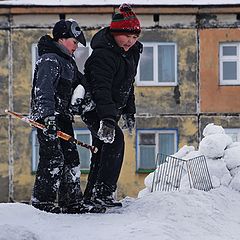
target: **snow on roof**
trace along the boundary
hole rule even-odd
[[[179,6],[180,5],[190,5],[188,6],[194,5],[198,6],[207,5],[228,5],[239,4],[240,6],[240,0],[183,0],[167,0],[169,1],[163,0],[137,0],[139,1],[133,0],[124,1],[114,0],[100,0],[90,1],[86,3],[86,0],[34,0],[36,1],[30,0],[10,0],[6,1],[4,0],[0,0],[0,5],[4,5],[23,6],[27,5],[28,6],[32,5],[33,6],[92,6],[99,5],[97,6],[117,5],[117,6],[124,2],[126,2],[133,5],[144,5],[153,6],[160,5],[164,6],[164,5],[168,6],[175,5]]]

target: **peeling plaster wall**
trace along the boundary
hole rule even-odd
[[[178,64],[177,68],[178,70],[177,74],[180,97],[176,96],[176,87],[166,87],[160,86],[146,87],[138,86],[135,91],[136,97],[137,112],[139,115],[144,114],[152,115],[154,116],[160,114],[194,114],[197,110],[198,89],[197,80],[197,48],[196,44],[197,40],[197,32],[193,29],[158,29],[154,30],[143,31],[141,39],[142,42],[154,41],[159,42],[173,42],[177,44],[177,54],[178,52],[177,60]]]
[[[8,32],[4,30],[0,30],[0,54],[1,58],[0,65],[0,201],[7,201],[8,197],[8,185],[9,181],[8,176],[8,149],[9,145],[8,138],[8,119],[5,117],[4,112],[5,109],[8,108],[9,95],[8,90],[9,86],[8,81],[9,76],[8,65]]]
[[[226,115],[209,115],[211,116],[205,115],[201,115],[199,120],[200,120],[199,128],[200,130],[201,136],[200,134],[200,139],[204,138],[203,137],[202,133],[207,124],[212,123],[222,126],[224,128],[240,128],[240,114],[228,115],[224,114]]]

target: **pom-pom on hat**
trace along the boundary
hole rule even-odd
[[[140,23],[136,15],[132,10],[131,6],[128,4],[124,3],[119,7],[120,13],[115,13],[112,19],[112,21],[110,25],[110,31],[113,32],[124,32],[131,33],[140,34],[141,30]]]
[[[57,41],[61,38],[74,38],[79,42],[85,46],[86,46],[86,41],[84,35],[76,21],[72,19],[64,20],[63,19],[59,21],[54,25],[52,33],[53,35],[54,40]]]

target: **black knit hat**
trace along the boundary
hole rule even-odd
[[[86,41],[84,35],[76,21],[72,20],[73,19],[69,19],[67,20],[61,20],[56,23],[54,27],[52,32],[54,40],[57,41],[61,38],[74,38],[79,42],[85,46],[86,46]]]

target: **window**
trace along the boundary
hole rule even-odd
[[[90,169],[90,165],[91,151],[83,147],[77,145],[78,152],[80,157],[80,164],[81,172],[84,173],[88,173],[86,172]],[[75,138],[78,139],[78,140],[88,144],[91,144],[92,141],[90,131],[86,129],[84,130],[80,129],[82,130],[74,130]]]
[[[34,130],[32,132],[32,164],[31,169],[32,167],[32,172],[36,172],[37,171],[37,167],[39,162],[39,143],[37,137],[37,132],[38,131]]]
[[[224,128],[226,134],[230,136],[232,138],[233,142],[240,142],[240,128]]]
[[[148,172],[154,169],[155,167],[155,161],[158,153],[162,153],[165,154],[170,155],[176,152],[177,150],[177,130],[137,130],[137,171],[140,172]]]
[[[74,53],[76,63],[80,72],[83,73],[84,67],[84,65],[87,59],[90,55],[92,50],[88,42],[86,46],[87,47],[85,47],[81,45],[78,47]]]
[[[36,62],[39,56],[38,53],[38,48],[36,43],[32,44],[32,79],[33,79],[35,67]]]
[[[154,43],[146,42],[142,44],[144,48],[140,58],[138,73],[137,78],[137,86],[177,86],[177,47],[175,43]]]
[[[240,47],[240,43],[223,43],[225,44],[220,44],[220,59],[219,57],[220,63],[219,62],[220,67],[220,85],[240,85],[240,53],[239,55]]]
[[[77,146],[77,148],[80,158],[80,164],[81,172],[83,173],[87,173],[90,167],[90,162],[91,154],[90,150],[87,149],[80,146]],[[37,137],[37,132],[38,131],[34,130],[32,132],[32,172],[36,172],[39,160],[39,143]],[[79,140],[88,144],[91,144],[91,135],[89,130],[85,129],[80,129],[82,130],[74,130],[75,138]]]
[[[79,45],[79,46],[74,53],[76,63],[80,72],[83,73],[84,66],[85,62],[89,56],[92,50],[90,47],[89,42],[88,42],[85,47],[81,45]],[[34,75],[34,71],[36,62],[39,56],[38,55],[38,48],[36,43],[32,44],[32,76]]]

